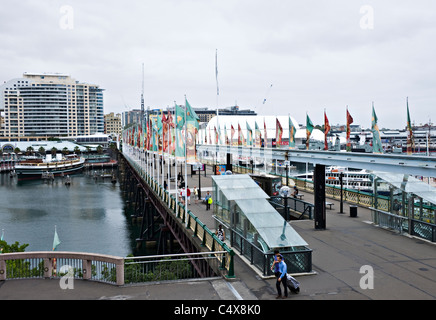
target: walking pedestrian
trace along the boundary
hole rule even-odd
[[[279,250],[275,249],[277,250],[274,250],[274,257],[273,255],[274,260],[271,266],[271,270],[272,270],[276,278],[278,278],[280,275],[278,260],[277,258],[280,254]]]
[[[276,286],[278,295],[277,295],[276,299],[283,299],[288,297],[287,278],[287,266],[285,262],[283,261],[283,257],[280,253],[277,257],[277,260],[280,274],[278,278],[277,277]],[[284,296],[282,296],[281,285],[282,283],[284,287]]]
[[[189,187],[188,185],[186,190],[187,194],[187,199],[189,206],[190,204],[190,200],[191,192],[189,188]]]
[[[212,199],[210,194],[208,190],[205,198],[206,206],[206,210],[210,210],[210,206],[211,202],[210,204],[209,199]]]
[[[225,233],[221,224],[220,224],[218,228],[218,230],[216,230],[215,234],[216,234],[219,240],[224,241],[225,239]]]

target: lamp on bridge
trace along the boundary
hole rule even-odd
[[[281,187],[279,192],[280,196],[284,199],[284,217],[285,221],[288,221],[289,219],[289,215],[288,200],[288,196],[289,198],[291,194],[291,190],[288,186],[285,186]]]

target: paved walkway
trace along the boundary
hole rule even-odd
[[[403,235],[374,226],[370,222],[370,211],[359,206],[357,218],[350,218],[348,204],[344,205],[344,214],[338,214],[339,202],[334,200],[328,200],[334,203],[332,210],[327,210],[326,230],[320,231],[315,230],[313,221],[294,221],[290,224],[306,241],[313,252],[313,275],[297,277],[301,284],[300,294],[290,294],[288,300],[341,300],[396,299],[431,300],[436,299],[436,245],[420,239]],[[229,281],[219,278],[201,280],[119,287],[87,281],[74,281],[74,290],[61,290],[59,284],[59,280],[19,280],[0,283],[0,300],[20,299],[63,300],[96,300],[100,299],[139,300],[276,300],[275,279],[265,279],[238,256],[235,256],[235,269],[236,279]],[[196,204],[191,200],[190,210],[212,229],[215,229],[211,211],[206,211],[204,204]],[[360,273],[362,266],[369,266],[374,272],[373,282],[365,280],[369,273]],[[211,188],[211,181],[208,170],[207,178],[201,177],[201,185],[205,188]],[[198,186],[198,176],[188,177],[188,187]],[[313,195],[305,193],[304,201],[313,202]],[[373,289],[361,289],[360,282],[366,285],[373,285]]]

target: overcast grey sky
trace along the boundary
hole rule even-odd
[[[105,89],[105,112],[120,112],[139,107],[142,88],[142,62],[145,66],[145,105],[154,108],[165,108],[184,101],[185,93],[192,107],[228,107],[236,103],[242,108],[251,108],[261,115],[292,115],[299,123],[304,124],[307,111],[314,124],[323,124],[324,108],[331,124],[346,123],[346,105],[355,123],[367,127],[371,127],[371,105],[374,100],[379,127],[404,128],[406,124],[406,99],[408,95],[411,118],[416,124],[436,121],[436,0],[407,1],[403,0],[309,0],[303,1],[277,0],[128,0],[124,1],[104,0],[50,0],[0,0],[0,80],[5,81],[22,76],[23,72],[53,72],[70,74],[76,80],[97,84]],[[218,97],[215,75],[215,53],[218,49],[218,77],[220,94]]]

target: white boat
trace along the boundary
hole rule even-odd
[[[347,189],[352,189],[364,192],[373,193],[374,189],[373,183],[373,179],[371,176],[371,172],[367,170],[353,170],[342,167],[332,166],[326,168],[325,173],[325,181],[326,185],[330,185],[340,187],[341,185],[340,179],[341,173],[343,178],[343,187]],[[313,180],[313,172],[309,172],[300,174],[294,175],[294,177],[302,179]],[[389,191],[384,185],[378,185],[377,189],[379,194],[382,194]]]
[[[78,172],[82,170],[84,166],[85,160],[84,158],[80,158],[76,155],[68,155],[64,157],[61,155],[57,155],[55,159],[52,159],[51,155],[47,155],[45,159],[40,158],[38,159],[30,159],[24,160],[15,165],[15,169],[17,176],[19,180],[36,179],[41,179],[45,175],[49,174],[55,176],[59,176],[67,174],[72,174]]]

